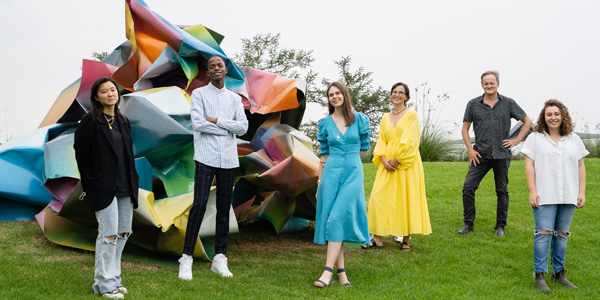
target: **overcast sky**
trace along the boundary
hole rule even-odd
[[[600,105],[595,90],[600,87],[600,1],[588,0],[513,0],[495,1],[473,0],[449,1],[444,0],[378,1],[274,1],[258,1],[146,0],[150,8],[172,23],[189,25],[202,24],[224,35],[222,47],[229,57],[240,50],[240,40],[261,33],[281,33],[281,46],[288,48],[314,50],[314,69],[322,78],[337,79],[337,70],[332,61],[351,54],[353,70],[361,66],[373,73],[374,85],[389,89],[394,82],[405,81],[412,90],[417,84],[427,81],[435,94],[448,92],[450,99],[443,112],[444,121],[460,123],[467,101],[483,93],[479,81],[480,74],[487,69],[497,69],[501,74],[499,92],[516,100],[535,122],[545,99],[556,98],[566,103],[578,125],[577,130],[583,131],[582,123],[588,123],[592,131],[599,122]],[[36,129],[61,91],[80,76],[82,59],[91,59],[92,52],[103,51],[110,52],[125,40],[124,9],[125,1],[73,0],[36,1],[0,0],[0,88],[0,141]],[[319,112],[312,111],[310,116],[318,119]]]

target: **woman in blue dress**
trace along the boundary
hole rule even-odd
[[[326,268],[320,278],[313,285],[317,287],[329,287],[333,282],[333,266],[337,266],[338,280],[345,286],[350,286],[344,267],[343,242],[359,242],[368,245],[369,237],[364,190],[364,175],[360,157],[365,156],[369,148],[370,136],[370,128],[368,116],[353,111],[351,98],[345,86],[338,82],[334,82],[327,88],[329,115],[319,121],[317,138],[320,143],[321,153],[318,184],[314,242],[318,244],[327,244]]]

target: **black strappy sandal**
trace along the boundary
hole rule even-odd
[[[371,241],[371,244],[363,245],[360,247],[364,250],[379,249],[381,249],[385,246],[381,245],[377,245],[377,244],[373,238]]]

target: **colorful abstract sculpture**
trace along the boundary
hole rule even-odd
[[[230,232],[238,232],[237,222],[260,218],[270,221],[278,233],[287,226],[304,226],[314,217],[318,159],[312,152],[311,141],[297,129],[301,121],[305,106],[304,91],[306,85],[304,81],[249,68],[238,68],[226,55],[220,46],[223,36],[201,25],[182,28],[171,24],[155,13],[141,0],[127,0],[126,5],[126,42],[120,45],[102,62],[83,60],[82,76],[60,94],[37,130],[16,138],[0,147],[0,220],[32,220],[34,216],[47,238],[59,244],[93,251],[97,225],[93,212],[82,205],[79,196],[82,192],[73,149],[73,138],[78,122],[90,107],[90,91],[92,83],[99,77],[112,77],[124,89],[120,110],[131,120],[137,171],[140,176],[139,207],[134,213],[133,234],[129,241],[144,249],[176,254],[182,251],[188,213],[193,201],[194,171],[192,133],[190,117],[190,94],[194,89],[210,82],[203,68],[208,57],[217,54],[223,57],[229,69],[225,81],[228,88],[241,95],[250,124],[248,133],[238,139],[238,153],[240,161],[232,203]],[[204,247],[211,240],[203,238],[214,236],[215,196],[213,188],[194,256],[208,258],[213,247]]]

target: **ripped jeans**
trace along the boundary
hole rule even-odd
[[[551,252],[551,262],[553,272],[558,272],[564,269],[564,265],[567,242],[567,238],[570,234],[569,229],[577,206],[570,204],[551,204],[549,205],[541,205],[537,208],[532,208],[536,225],[534,235],[534,272],[548,272],[548,261],[549,249]],[[540,233],[540,231],[548,231],[551,233]]]
[[[98,223],[98,235],[96,240],[95,263],[95,271],[93,289],[95,293],[105,293],[115,290],[121,283],[121,256],[127,240],[132,232],[132,226],[133,204],[129,197],[116,196],[109,206],[101,210],[95,212]]]

